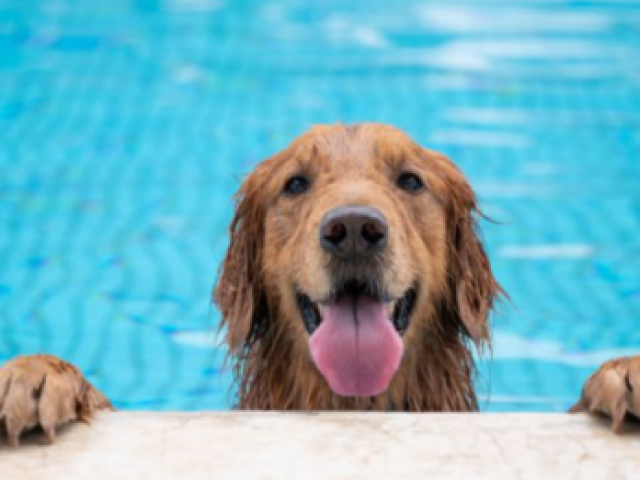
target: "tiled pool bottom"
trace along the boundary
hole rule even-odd
[[[404,128],[421,143],[445,152],[461,166],[480,196],[485,212],[500,224],[484,223],[484,235],[497,276],[513,299],[493,317],[494,350],[483,359],[478,383],[483,409],[507,411],[562,411],[576,398],[583,380],[604,358],[640,351],[640,58],[640,7],[632,2],[451,1],[347,2],[237,2],[213,0],[94,0],[90,2],[5,0],[0,7],[0,360],[37,350],[55,353],[79,365],[122,409],[201,410],[229,408],[230,373],[223,366],[225,352],[213,339],[219,316],[209,303],[210,290],[227,243],[226,230],[232,211],[231,196],[244,174],[313,123],[383,121]]]

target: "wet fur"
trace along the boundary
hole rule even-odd
[[[237,193],[237,206],[231,228],[231,240],[215,292],[215,300],[220,309],[238,389],[237,409],[294,410],[350,410],[477,411],[477,401],[473,386],[475,367],[471,352],[473,342],[481,349],[491,343],[487,319],[496,299],[504,294],[492,274],[489,262],[477,232],[477,198],[459,170],[443,155],[421,148],[404,134],[389,126],[371,124],[349,127],[340,125],[317,127],[303,135],[282,152],[258,165]],[[383,276],[389,290],[417,279],[423,284],[410,326],[404,337],[405,352],[401,365],[385,394],[370,398],[344,398],[333,394],[309,357],[306,332],[291,296],[291,285],[303,285],[312,295],[324,292],[330,279],[316,245],[317,217],[334,205],[358,201],[382,208],[394,232],[399,233],[387,259]],[[87,421],[97,410],[112,409],[111,402],[91,385],[73,365],[47,354],[14,358],[0,367],[0,434],[7,434],[10,445],[17,446],[21,432],[37,425],[42,427],[49,442],[54,440],[56,426],[74,420]],[[612,417],[614,431],[620,432],[627,413],[640,417],[640,357],[629,357],[608,361],[586,381],[581,397],[571,412],[603,413]],[[309,199],[288,203],[280,198],[282,187],[288,176],[313,164],[319,178],[330,174],[335,161],[339,167],[324,185],[328,195],[312,191]],[[409,166],[418,169],[428,185],[429,197],[420,204],[393,191],[393,170]],[[357,198],[351,197],[354,184],[358,187]],[[352,183],[348,189],[341,187],[346,179]]]
[[[624,357],[618,359],[610,360],[603,365],[586,381],[582,391],[581,398],[571,409],[571,413],[587,412],[591,414],[604,414],[612,418],[612,430],[619,434],[622,430],[625,418],[629,414],[640,419],[640,357]]]
[[[477,229],[478,206],[475,195],[460,171],[444,156],[422,148],[397,129],[385,125],[368,124],[356,126],[317,126],[293,142],[288,148],[258,165],[241,186],[236,198],[237,206],[230,230],[231,242],[222,266],[214,296],[221,313],[238,389],[237,407],[241,409],[326,410],[475,411],[478,407],[473,385],[475,366],[471,351],[472,341],[482,348],[491,342],[487,320],[495,301],[503,292],[494,277]],[[409,330],[404,339],[406,353],[386,393],[372,398],[345,398],[334,395],[314,365],[308,353],[307,338],[287,285],[297,282],[306,283],[308,289],[322,291],[313,283],[327,281],[318,252],[307,246],[308,254],[296,251],[315,240],[318,218],[332,206],[350,203],[367,204],[384,209],[393,231],[399,232],[394,255],[390,260],[396,277],[388,279],[391,284],[403,282],[416,265],[423,287]],[[295,206],[296,212],[288,212],[279,195],[288,175],[300,168],[316,169],[318,178],[331,178],[324,186],[328,193],[321,198],[312,190],[310,199]],[[432,201],[418,205],[410,199],[397,200],[392,181],[384,172],[400,165],[418,170],[426,180]],[[352,181],[349,188],[340,188],[338,184]],[[287,227],[288,215],[296,220]],[[356,169],[349,179],[350,168]]]
[[[10,446],[18,446],[20,434],[36,426],[42,427],[49,444],[55,440],[56,427],[74,420],[87,422],[97,410],[113,408],[109,400],[96,389],[83,376],[78,369],[69,363],[49,355],[18,356],[0,368],[0,432],[6,431]]]

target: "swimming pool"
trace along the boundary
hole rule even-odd
[[[200,0],[0,1],[0,362],[19,353],[46,351],[75,362],[120,408],[163,410],[228,409],[230,374],[223,366],[225,352],[214,336],[219,316],[208,300],[227,241],[226,230],[232,211],[231,196],[242,176],[313,123],[375,121],[396,124],[427,146],[443,151],[460,165],[479,194],[485,212],[501,224],[484,223],[484,234],[497,276],[512,297],[513,305],[503,303],[494,319],[494,350],[482,360],[478,383],[483,409],[495,411],[561,411],[577,398],[583,380],[603,359],[640,350],[640,4],[632,1],[471,1],[323,2]]]

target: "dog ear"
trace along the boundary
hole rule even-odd
[[[261,190],[266,180],[266,170],[261,163],[244,181],[235,196],[236,207],[230,228],[230,243],[224,260],[220,269],[214,293],[214,302],[222,313],[221,328],[227,327],[227,342],[232,353],[236,353],[253,344],[257,338],[266,308],[262,268],[263,262],[263,249],[265,233],[265,206],[262,201]]]
[[[445,191],[443,200],[446,210],[448,257],[448,263],[450,271],[451,307],[456,310],[457,316],[471,338],[479,346],[490,340],[488,318],[497,297],[506,295],[494,277],[488,257],[480,237],[477,216],[481,215],[478,208],[476,196],[463,174],[452,162],[442,155],[429,151],[428,153],[438,166],[437,171]]]

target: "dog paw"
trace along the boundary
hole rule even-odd
[[[607,362],[584,383],[581,399],[571,408],[570,413],[585,412],[607,414],[613,421],[612,430],[620,434],[625,417],[628,413],[640,419],[640,356],[635,357],[626,357],[612,360]]]
[[[34,355],[14,358],[0,368],[0,432],[6,432],[10,446],[18,447],[21,433],[38,426],[43,429],[48,443],[52,443],[55,438],[56,427],[74,420],[87,422],[94,412],[101,409],[113,409],[109,400],[87,381],[77,368],[66,362],[50,355]]]

